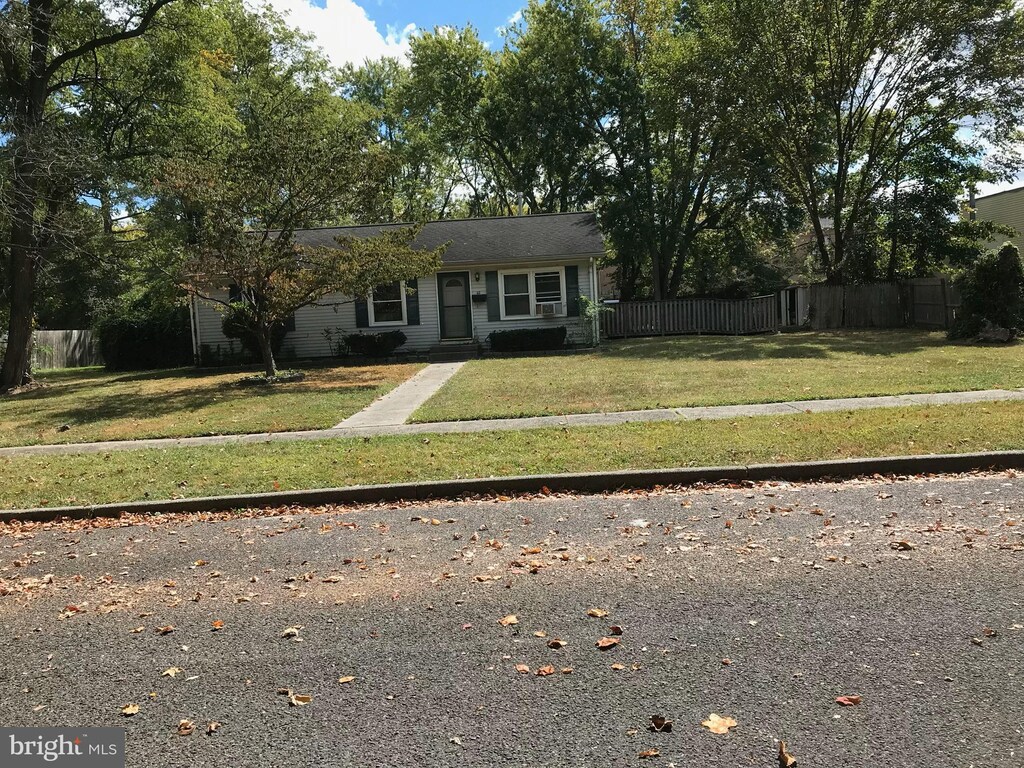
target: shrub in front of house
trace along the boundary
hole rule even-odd
[[[192,365],[193,355],[189,313],[186,307],[170,305],[144,297],[103,306],[94,324],[106,370],[113,371],[147,370]]]
[[[961,312],[949,335],[953,338],[970,338],[975,337],[986,340],[1012,340],[1024,326],[1024,263],[1017,247],[1010,243],[1005,243],[998,252],[990,252],[982,256],[969,267],[958,282],[962,297]]]
[[[556,350],[563,349],[566,344],[567,330],[565,326],[528,329],[519,329],[503,331],[494,331],[487,337],[492,351],[500,353]]]
[[[378,333],[357,333],[346,336],[344,340],[347,351],[349,355],[364,357],[386,357],[390,355],[407,341],[406,335],[401,330],[394,330]]]

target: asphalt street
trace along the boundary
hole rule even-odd
[[[675,490],[596,497],[555,496],[352,509],[291,510],[271,516],[217,515],[0,528],[0,720],[2,726],[120,726],[126,728],[128,766],[703,766],[778,766],[778,739],[784,739],[798,766],[1009,768],[1024,765],[1024,499],[1019,478],[1004,475]],[[714,714],[737,721],[727,733],[715,734],[701,724]],[[647,729],[656,713],[674,721],[670,733]],[[841,696],[860,696],[859,705],[840,706]],[[178,735],[181,720],[193,721],[192,733]]]

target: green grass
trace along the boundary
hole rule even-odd
[[[413,416],[417,422],[604,412],[665,407],[700,406],[1023,387],[1024,383],[1024,346],[975,346],[949,343],[943,334],[905,330],[793,334],[746,337],[680,337],[609,342],[594,352],[581,355],[471,361]]]
[[[376,366],[307,369],[305,381],[264,387],[239,387],[236,382],[252,373],[199,371],[183,369],[113,375],[97,368],[41,372],[42,386],[0,399],[0,446],[82,442],[314,429],[332,427],[402,382],[423,366],[415,365]]]
[[[0,508],[112,502],[439,479],[837,458],[1018,449],[1024,448],[1024,402],[870,410],[743,419],[735,421],[666,422],[610,427],[497,432],[257,444],[64,456],[25,456],[0,460]]]

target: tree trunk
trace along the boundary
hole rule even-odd
[[[272,334],[270,328],[266,327],[261,327],[257,330],[257,334],[264,366],[265,374],[268,378],[274,378],[277,374],[276,363],[274,359],[272,344]]]
[[[7,344],[0,372],[0,393],[30,383],[32,379],[30,367],[36,280],[36,263],[33,207],[36,197],[35,192],[20,174],[16,173],[12,183],[15,202],[10,229],[10,261],[9,266],[10,308]]]

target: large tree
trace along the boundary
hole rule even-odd
[[[163,8],[175,0],[131,0],[115,7],[93,0],[13,0],[0,7],[0,73],[3,79],[0,94],[0,125],[4,134],[6,251],[8,306],[7,344],[0,372],[0,392],[30,381],[29,365],[39,263],[48,251],[59,245],[65,230],[63,219],[85,191],[85,180],[99,156],[91,137],[78,130],[77,114],[67,108],[78,90],[103,77],[99,69],[104,50],[142,36],[159,21]]]
[[[829,282],[843,281],[860,244],[871,235],[879,195],[904,175],[901,168],[931,145],[947,143],[951,130],[969,130],[998,149],[1014,137],[1024,103],[1024,14],[1012,0],[980,0],[966,4],[929,0],[753,0],[727,6],[730,25],[745,53],[734,64],[742,68],[747,118],[756,126],[790,194],[800,200],[811,222],[820,269]]]

